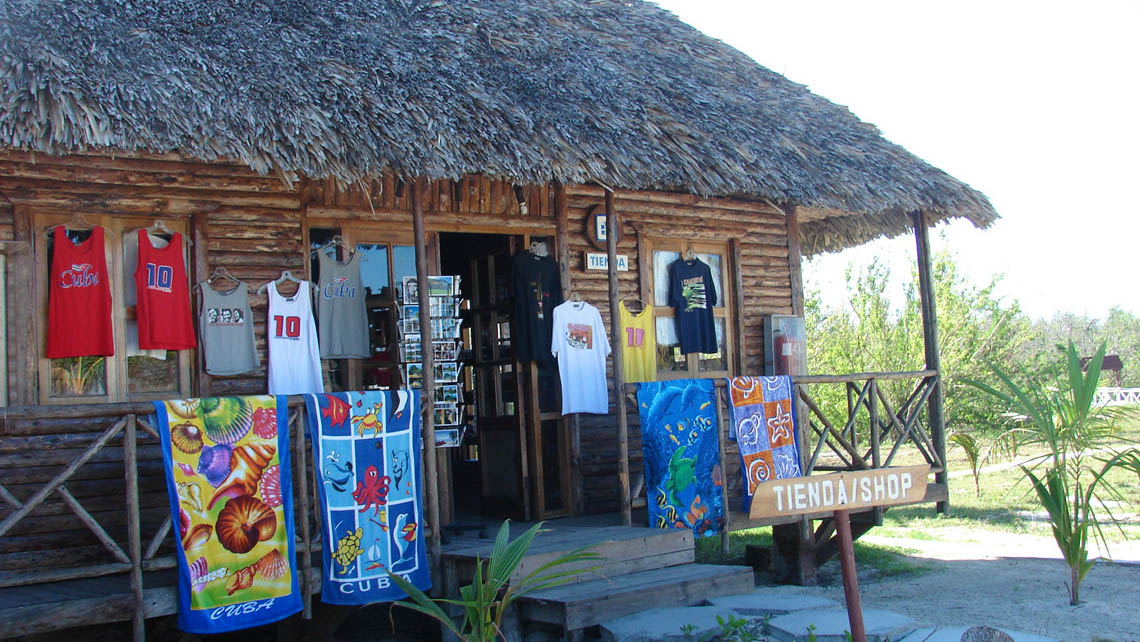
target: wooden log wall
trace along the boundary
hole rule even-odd
[[[35,211],[81,211],[89,215],[132,215],[185,221],[196,243],[190,280],[199,281],[220,265],[255,288],[286,270],[305,275],[308,263],[303,231],[307,219],[363,220],[411,230],[410,187],[392,175],[344,186],[332,181],[304,181],[288,187],[275,177],[260,176],[239,164],[185,162],[174,155],[53,157],[4,150],[0,154],[0,241],[30,233],[28,219]],[[630,271],[618,273],[621,296],[638,293],[643,263],[637,255],[639,235],[739,243],[743,307],[743,373],[760,374],[763,361],[762,316],[792,311],[792,284],[785,219],[781,212],[761,204],[725,199],[701,199],[687,195],[618,191],[616,205],[622,216],[624,239],[617,251],[630,257]],[[549,186],[514,186],[505,181],[469,176],[459,181],[435,181],[428,184],[425,221],[429,230],[478,231],[554,236],[554,189]],[[105,428],[104,421],[9,421],[0,428],[0,471],[5,471],[3,483],[18,498],[26,498],[83,449]],[[0,541],[0,571],[109,561],[109,554],[54,495]],[[126,541],[121,439],[116,438],[66,486],[117,541]],[[583,415],[581,423],[583,502],[589,512],[617,510],[615,417]],[[609,328],[606,272],[584,270],[583,253],[589,248],[581,232],[588,209],[604,201],[601,187],[568,185],[570,286],[598,308]],[[142,436],[138,453],[144,542],[149,540],[168,513],[157,443]],[[235,377],[205,377],[193,386],[195,395],[264,394],[266,296],[250,295],[262,369]],[[34,381],[35,355],[9,353],[9,379]],[[631,475],[641,474],[640,431],[634,405],[629,407]],[[11,391],[9,403],[36,403],[35,383]],[[732,451],[726,478],[739,496],[738,458]],[[12,513],[13,507],[0,503],[0,520]]]
[[[741,374],[763,375],[763,317],[772,314],[791,314],[793,302],[792,270],[790,265],[786,219],[782,212],[765,204],[726,199],[702,199],[691,195],[617,190],[614,207],[621,213],[623,237],[617,252],[629,255],[629,272],[619,272],[619,297],[648,298],[639,290],[643,271],[652,268],[652,256],[638,257],[639,238],[679,239],[726,243],[735,238],[740,248],[739,280],[742,287],[741,333],[744,347]],[[612,416],[581,415],[581,472],[587,512],[613,512],[621,506],[617,492],[616,419]],[[590,209],[604,202],[603,188],[576,184],[568,187],[571,287],[598,308],[606,325],[610,327],[606,271],[585,271],[583,263],[585,251],[598,251],[586,242],[581,232]],[[630,479],[643,474],[640,424],[635,403],[628,405]],[[725,479],[733,506],[739,506],[740,491],[739,456],[734,442],[727,444]],[[726,277],[724,297],[732,296],[733,283]]]

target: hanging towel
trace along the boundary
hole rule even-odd
[[[758,484],[767,481],[801,476],[795,407],[792,402],[793,387],[790,376],[738,377],[727,379],[733,413],[733,426],[741,455],[744,478],[743,509],[749,512],[753,493]]]
[[[724,529],[724,512],[722,498],[723,475],[719,465],[719,445],[714,384],[708,378],[640,383],[637,396],[640,415],[650,528],[690,528],[696,537],[716,535]]]
[[[205,634],[227,632],[275,622],[302,610],[296,571],[286,397],[253,396],[154,401],[161,440],[167,487],[178,535],[176,555],[179,575],[179,628],[190,633]]]
[[[357,605],[403,599],[406,594],[390,581],[387,571],[399,574],[422,591],[430,588],[431,580],[422,528],[421,419],[419,390],[324,393],[305,398],[319,493],[324,556],[322,601],[330,604]]]

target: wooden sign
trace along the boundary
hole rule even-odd
[[[930,465],[895,467],[781,479],[761,483],[754,492],[750,512],[750,519],[839,511],[848,511],[881,506],[917,503],[924,498]]]
[[[585,219],[584,235],[587,241],[595,248],[601,251],[606,251],[608,239],[607,220],[607,214],[604,206],[599,204],[592,207],[589,211]],[[615,232],[617,244],[622,241],[620,226]]]
[[[587,270],[608,270],[608,255],[604,253],[592,252],[584,252],[584,265]],[[624,254],[616,254],[616,271],[628,271],[628,255]]]

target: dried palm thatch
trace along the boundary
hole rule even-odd
[[[685,24],[663,8],[638,0],[69,0],[3,0],[0,11],[0,145],[57,153],[99,149],[179,153],[199,160],[238,159],[259,172],[337,178],[346,182],[388,171],[446,179],[476,172],[521,183],[567,182],[764,199],[806,207],[804,249],[806,253],[834,250],[907,229],[907,211],[927,210],[938,218],[964,217],[983,227],[997,218],[985,196],[884,139],[874,126]]]

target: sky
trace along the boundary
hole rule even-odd
[[[816,0],[661,0],[657,3],[702,31],[737,48],[770,69],[849,109],[863,120],[877,126],[885,137],[986,194],[1003,218],[983,232],[964,221],[938,225],[931,234],[935,249],[949,249],[971,282],[981,287],[1000,274],[998,294],[1038,319],[1069,312],[1103,318],[1113,306],[1140,315],[1140,203],[1130,188],[1140,184],[1140,1],[1028,2],[1002,0],[943,2],[827,2]],[[813,259],[804,265],[805,287],[819,289],[826,304],[842,304],[844,269],[883,256],[896,275],[908,275],[916,252],[912,235]]]

